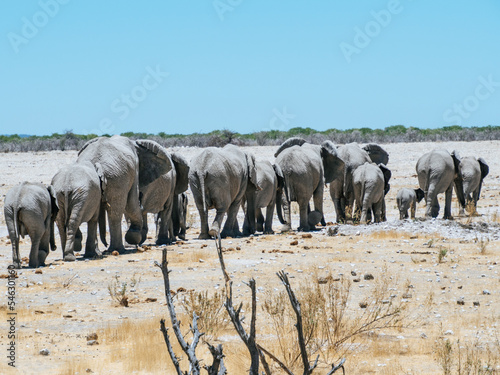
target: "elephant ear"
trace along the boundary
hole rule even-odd
[[[481,175],[481,179],[484,179],[489,173],[489,167],[483,158],[478,158],[479,166],[480,164]]]
[[[425,193],[424,192],[421,188],[416,188],[418,189],[414,189],[416,195],[416,199],[418,203],[419,202],[425,197]]]
[[[104,171],[101,164],[98,162],[93,165],[100,181],[101,196],[101,200],[102,202],[106,202],[107,201],[105,193],[106,191],[107,184],[107,180],[105,176]]]
[[[387,165],[389,160],[389,154],[379,145],[374,143],[370,143],[361,148],[366,151],[368,154],[371,160],[376,164],[382,164]]]
[[[378,165],[382,172],[384,176],[384,195],[385,195],[389,192],[390,188],[390,186],[389,181],[392,175],[391,171],[382,163],[379,163]]]
[[[135,141],[137,153],[139,160],[139,189],[146,186],[164,174],[169,172],[172,168],[172,164],[170,160],[170,157],[164,147],[156,142],[149,140],[137,140]]]
[[[453,159],[455,174],[454,182],[455,186],[455,191],[457,195],[457,198],[461,206],[461,207],[465,207],[465,199],[463,185],[463,179],[460,167],[461,161],[460,155],[457,151],[453,150],[451,154],[452,159]]]
[[[86,142],[79,151],[78,153],[78,157],[90,144],[92,144],[96,142],[103,137],[96,137]]]
[[[249,152],[244,152],[246,158],[248,171],[248,175],[249,181],[255,188],[258,191],[262,190],[260,186],[258,185],[257,174],[257,169],[255,163],[255,158],[253,154]]]
[[[336,179],[343,176],[344,170],[345,165],[343,161],[338,157],[336,148],[334,144],[330,141],[324,141],[321,146],[321,151],[320,151],[323,163],[325,183],[330,183]]]
[[[177,153],[172,153],[171,156],[176,172],[176,177],[175,194],[180,194],[187,190],[189,181],[188,179],[189,171],[189,165],[186,159],[181,155]]]
[[[278,189],[283,189],[285,184],[284,176],[282,171],[278,164],[273,164],[273,168],[277,177],[278,186]]]
[[[284,150],[288,148],[296,145],[301,146],[307,141],[302,138],[298,137],[293,137],[288,139],[283,143],[281,145],[274,155],[276,157]]]
[[[49,192],[51,207],[51,216],[52,220],[55,220],[59,210],[59,207],[56,196],[56,192],[53,186],[51,185],[50,184],[47,188],[48,192]]]

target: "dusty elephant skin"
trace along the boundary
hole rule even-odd
[[[56,221],[60,236],[64,261],[76,261],[75,252],[80,252],[81,248],[82,234],[79,228],[82,223],[88,223],[87,237],[84,257],[89,258],[102,256],[98,248],[97,229],[100,205],[105,202],[106,179],[99,162],[94,165],[87,161],[83,161],[61,168],[53,178],[51,184],[54,188],[59,208],[59,212],[57,216]]]
[[[459,175],[462,179],[463,193],[465,200],[465,205],[461,207],[460,213],[464,213],[466,206],[472,204],[471,210],[473,214],[476,214],[477,201],[479,200],[482,186],[484,178],[489,174],[489,167],[484,159],[470,156],[462,158],[459,165]]]
[[[389,181],[391,176],[391,172],[385,165],[381,164],[377,165],[373,163],[367,162],[353,170],[353,187],[355,200],[357,205],[361,210],[360,224],[366,224],[373,212],[373,219],[375,223],[381,222],[384,209],[384,198],[389,189]]]
[[[171,244],[175,239],[173,216],[179,217],[183,213],[179,212],[174,213],[174,207],[176,211],[183,207],[178,205],[179,196],[187,190],[188,186],[188,179],[189,167],[188,163],[181,155],[174,153],[170,154],[166,152],[173,167],[170,171],[164,174],[151,183],[140,189],[140,199],[142,207],[143,221],[141,244],[145,241],[148,230],[147,213],[153,213],[157,214],[156,222],[157,224],[157,234],[156,245]],[[177,204],[173,204],[177,201]]]
[[[438,200],[438,195],[444,192],[445,198],[444,219],[452,219],[451,208],[452,195],[454,185],[460,205],[465,207],[465,202],[463,192],[463,181],[460,175],[459,170],[460,158],[457,152],[453,151],[451,154],[445,150],[434,150],[420,157],[416,165],[416,170],[420,187],[424,191],[426,203],[426,218],[434,218],[438,216],[440,207]]]
[[[229,144],[222,148],[208,147],[190,161],[189,183],[199,214],[201,222],[201,232],[198,239],[206,239],[218,236],[222,223],[223,217],[227,212],[227,218],[220,236],[224,237],[229,236],[234,237],[241,236],[237,220],[237,214],[243,198],[246,193],[247,197],[249,216],[251,221],[255,220],[254,204],[255,190],[260,189],[257,182],[257,175],[254,155],[244,151],[233,145]],[[216,208],[216,216],[209,229],[208,223],[208,209]]]
[[[291,228],[290,203],[294,201],[298,202],[300,213],[300,224],[298,230],[303,231],[313,230],[316,224],[323,220],[323,193],[325,183],[330,183],[342,175],[344,163],[338,156],[334,144],[327,140],[320,146],[307,143],[303,138],[290,138],[281,145],[275,154],[277,164],[282,171],[285,183],[285,199],[278,199],[278,214],[282,223]],[[309,203],[312,196],[314,204],[314,211],[310,211]],[[283,207],[285,215],[281,212]]]
[[[424,198],[424,194],[423,190],[419,188],[415,189],[407,188],[403,188],[398,191],[396,198],[397,204],[398,209],[400,213],[400,220],[409,218],[408,211],[409,209],[411,213],[411,219],[415,219],[416,204]]]
[[[45,264],[45,260],[49,252],[49,246],[55,251],[53,224],[58,211],[55,195],[52,186],[47,187],[39,183],[24,182],[9,190],[5,198],[4,209],[5,219],[12,245],[12,260],[15,268],[21,268],[21,260],[19,252],[19,236],[24,237],[27,233],[31,240],[31,248],[29,258],[29,267],[36,268]]]
[[[109,222],[110,242],[108,251],[117,251],[122,252],[124,248],[122,236],[121,221],[124,214],[131,223],[124,239],[130,244],[139,244],[142,239],[141,231],[143,226],[142,215],[139,198],[139,189],[144,188],[162,175],[168,172],[172,167],[169,156],[164,148],[155,142],[148,140],[138,140],[134,141],[122,136],[114,136],[110,138],[102,137],[92,139],[83,146],[78,155],[78,162],[88,161],[93,164],[100,163],[107,182],[104,192],[106,197],[107,205],[101,207],[99,222],[99,230],[102,242],[106,244],[104,221],[104,216],[106,211]]]

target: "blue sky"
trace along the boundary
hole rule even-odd
[[[129,131],[153,133],[188,133],[227,129],[243,133],[273,129],[286,130],[296,126],[318,129],[379,128],[399,124],[424,128],[431,128],[457,124],[464,126],[500,125],[500,2],[495,0],[472,1],[454,0],[327,1],[201,0],[144,1],[50,0],[33,1],[3,0],[0,4],[0,134],[22,133],[43,135],[70,130],[76,133],[117,134]]]

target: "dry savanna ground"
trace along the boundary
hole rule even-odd
[[[297,353],[295,322],[285,290],[275,273],[281,270],[288,272],[292,286],[301,301],[311,360],[319,356],[319,365],[314,374],[326,374],[330,364],[342,357],[348,358],[345,367],[348,374],[391,374],[496,373],[500,371],[499,299],[500,197],[500,141],[460,143],[383,144],[390,154],[389,166],[393,173],[390,192],[387,197],[388,222],[370,225],[336,225],[332,202],[325,188],[324,209],[329,225],[309,235],[299,232],[279,233],[280,225],[276,218],[274,223],[276,234],[223,240],[225,262],[233,283],[235,304],[242,302],[246,328],[250,320],[250,290],[245,283],[253,276],[257,285],[257,341],[298,373],[302,373]],[[16,278],[16,369],[9,368],[7,356],[8,342],[6,279],[0,283],[0,373],[51,374],[174,373],[159,326],[162,317],[170,326],[161,271],[153,262],[160,261],[162,248],[154,246],[155,229],[151,215],[149,239],[142,248],[128,247],[126,254],[64,264],[60,248],[48,255],[46,267],[36,270],[27,268],[26,262]],[[250,363],[247,351],[230,323],[223,307],[224,283],[213,241],[196,240],[199,229],[198,215],[191,198],[189,207],[187,240],[167,247],[171,287],[184,332],[189,335],[190,314],[193,310],[202,315],[199,322],[205,340],[213,344],[223,343],[228,374],[246,374]],[[420,155],[437,147],[486,158],[490,168],[478,207],[479,217],[459,217],[456,199],[453,204],[454,221],[422,220],[425,208],[420,203],[415,221],[400,222],[394,197],[400,188],[416,186],[415,163]],[[37,152],[0,154],[0,200],[2,208],[5,194],[12,186],[24,180],[49,183],[58,168],[75,160],[76,152]],[[0,215],[0,273],[5,277],[12,258],[4,220]],[[272,160],[275,147],[254,147],[256,157]],[[197,354],[208,365],[211,359],[202,339]],[[28,257],[30,240],[26,237],[21,243],[21,257]],[[181,148],[177,150],[190,159],[201,149]],[[294,228],[298,225],[298,209],[293,209]],[[281,373],[278,367],[269,359],[274,373]],[[119,303],[122,297],[127,297],[128,308]],[[173,348],[183,358],[178,345]],[[49,355],[39,354],[45,348]]]

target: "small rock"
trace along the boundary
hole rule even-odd
[[[444,332],[444,335],[454,335],[454,332],[451,330],[446,330],[448,331]]]
[[[460,305],[464,305],[465,303],[464,299],[463,297],[459,297],[461,298],[457,299],[457,304]]]
[[[289,244],[293,246],[298,245],[298,241],[296,240],[293,241]]]
[[[412,298],[412,294],[408,293],[406,293],[402,295],[402,298],[407,299],[408,299]]]
[[[156,302],[157,300],[157,298],[147,297],[149,298],[146,298],[145,302]]]
[[[330,236],[336,236],[338,234],[339,228],[338,226],[333,226],[335,227],[329,227],[327,230],[327,235]]]
[[[37,330],[36,328],[35,333],[39,334],[43,333],[38,329]]]
[[[353,282],[357,282],[355,283],[360,282],[360,278],[359,277],[354,279],[353,278]]]
[[[302,238],[312,238],[312,234],[310,233],[305,233],[307,234],[302,234]]]
[[[50,352],[49,350],[45,348],[45,349],[40,350],[39,354],[42,355],[47,356],[51,353]]]
[[[475,307],[480,306],[480,302],[478,301],[474,301],[473,304],[473,306],[477,306]]]
[[[429,337],[424,333],[423,333],[419,336],[423,339],[427,339]]]
[[[357,273],[355,271],[351,271],[351,275],[353,276],[357,276]]]
[[[199,263],[204,263],[205,261],[204,260],[200,258],[199,261]]]
[[[482,294],[483,292],[483,295],[491,295],[491,292],[487,290],[483,290]]]
[[[35,272],[35,274],[42,274],[42,272],[43,274],[42,269],[36,269]]]
[[[367,302],[360,302],[359,305],[359,307],[363,309],[367,308],[368,305]]]
[[[119,254],[119,252],[115,250],[115,251],[112,252],[113,257],[114,256],[118,256]]]
[[[90,333],[90,334],[86,336],[87,341],[96,340],[98,339],[98,337],[97,333]]]
[[[87,345],[91,346],[95,345],[99,345],[98,341],[96,340],[89,340],[87,343]]]
[[[364,277],[365,280],[373,280],[374,278],[375,277],[371,274],[365,274]]]

